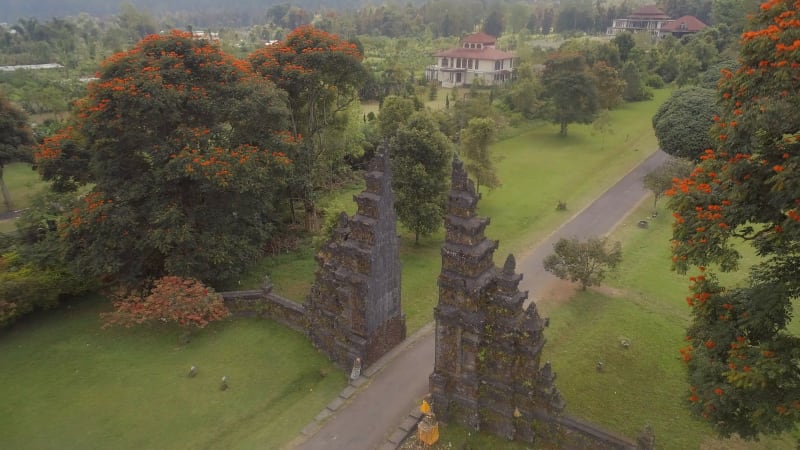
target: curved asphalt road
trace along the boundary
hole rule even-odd
[[[378,371],[369,375],[368,384],[350,397],[349,402],[341,405],[329,420],[311,436],[298,438],[293,444],[294,448],[306,450],[371,450],[381,448],[395,448],[386,441],[428,391],[428,378],[433,369],[435,340],[434,329],[430,323],[384,358],[385,364],[377,363],[369,369]],[[574,237],[583,238],[608,234],[631,210],[649,194],[640,181],[645,175],[663,163],[669,157],[664,152],[657,151],[586,208],[579,212],[560,228],[538,244],[529,252],[517,258],[517,272],[524,274],[519,290],[529,290],[529,302],[536,300],[537,287],[545,286],[557,279],[542,269],[542,259],[552,251],[552,245],[561,237]]]

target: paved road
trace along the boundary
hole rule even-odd
[[[559,239],[576,237],[582,239],[592,236],[601,236],[608,233],[644,198],[651,193],[643,186],[641,181],[645,175],[664,163],[670,156],[658,150],[583,210],[524,255],[517,255],[517,271],[525,275],[519,286],[521,291],[529,290],[528,303],[535,300],[540,291],[536,288],[548,285],[558,279],[543,269],[543,259],[552,252],[553,244]],[[491,235],[491,226],[486,233]]]
[[[400,423],[428,391],[428,377],[433,370],[435,339],[432,326],[427,326],[414,336],[413,342],[400,347],[381,370],[370,377],[369,384],[354,395],[348,404],[341,407],[321,429],[295,448],[306,450],[372,450],[382,447]],[[556,279],[542,269],[542,259],[552,251],[552,244],[560,237],[583,237],[606,234],[640,202],[649,194],[640,182],[643,176],[664,162],[669,157],[659,150],[598,198],[593,204],[576,214],[572,219],[526,254],[518,258],[517,271],[525,275],[519,289],[530,291],[530,301],[536,298],[537,286],[545,286]],[[491,237],[491,226],[486,232]]]

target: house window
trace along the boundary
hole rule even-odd
[[[501,61],[495,61],[495,70],[501,70],[502,66]]]
[[[679,28],[681,30],[686,30],[687,28],[687,26],[685,22],[681,22],[683,23],[680,23]]]
[[[479,68],[479,60],[475,60],[475,70],[478,70]]]
[[[468,68],[471,69],[473,68],[473,61],[472,59],[468,59]]]
[[[448,67],[449,63],[448,58],[442,58],[442,62],[441,63],[442,67]]]

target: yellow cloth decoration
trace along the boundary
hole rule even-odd
[[[420,408],[420,412],[426,415],[430,415],[431,413],[431,408],[429,404],[426,400],[423,400],[421,405]]]

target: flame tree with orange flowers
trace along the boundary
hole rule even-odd
[[[692,323],[688,331],[687,345],[680,350],[687,364],[690,387],[685,397],[693,413],[705,420],[723,437],[736,433],[747,439],[756,439],[759,434],[781,433],[795,428],[800,418],[800,339],[787,329],[800,291],[800,195],[800,131],[800,1],[771,0],[763,4],[740,41],[740,68],[733,72],[723,70],[718,89],[722,114],[714,119],[715,148],[707,150],[690,177],[676,181],[668,192],[675,218],[672,247],[674,268],[683,273],[692,271],[691,294],[686,300],[692,310]],[[725,271],[740,270],[741,252],[748,246],[753,248],[757,261],[749,270],[749,276],[733,287],[723,286],[710,267]]]
[[[213,282],[228,279],[244,270],[261,255],[262,246],[271,235],[277,222],[275,205],[291,161],[285,156],[294,141],[288,127],[286,97],[274,84],[253,73],[246,62],[231,57],[209,42],[193,39],[189,33],[175,31],[169,34],[148,36],[130,50],[106,59],[96,80],[89,85],[87,97],[79,101],[70,125],[38,147],[35,157],[42,175],[66,190],[89,182],[92,187],[63,217],[58,227],[65,258],[81,276],[113,283],[136,283],[170,274]]]
[[[367,73],[361,62],[362,56],[356,45],[309,25],[297,28],[286,36],[286,40],[253,52],[248,58],[254,70],[288,93],[288,102],[291,113],[291,131],[301,139],[291,157],[294,163],[289,198],[300,198],[304,204],[307,229],[312,230],[316,228],[316,197],[323,187],[321,181],[327,172],[331,172],[331,164],[341,164],[344,160],[343,153],[351,152],[360,153],[362,148],[337,149],[338,138],[329,136],[334,130],[346,129],[349,116],[346,111],[358,99],[358,89],[367,80]]]

